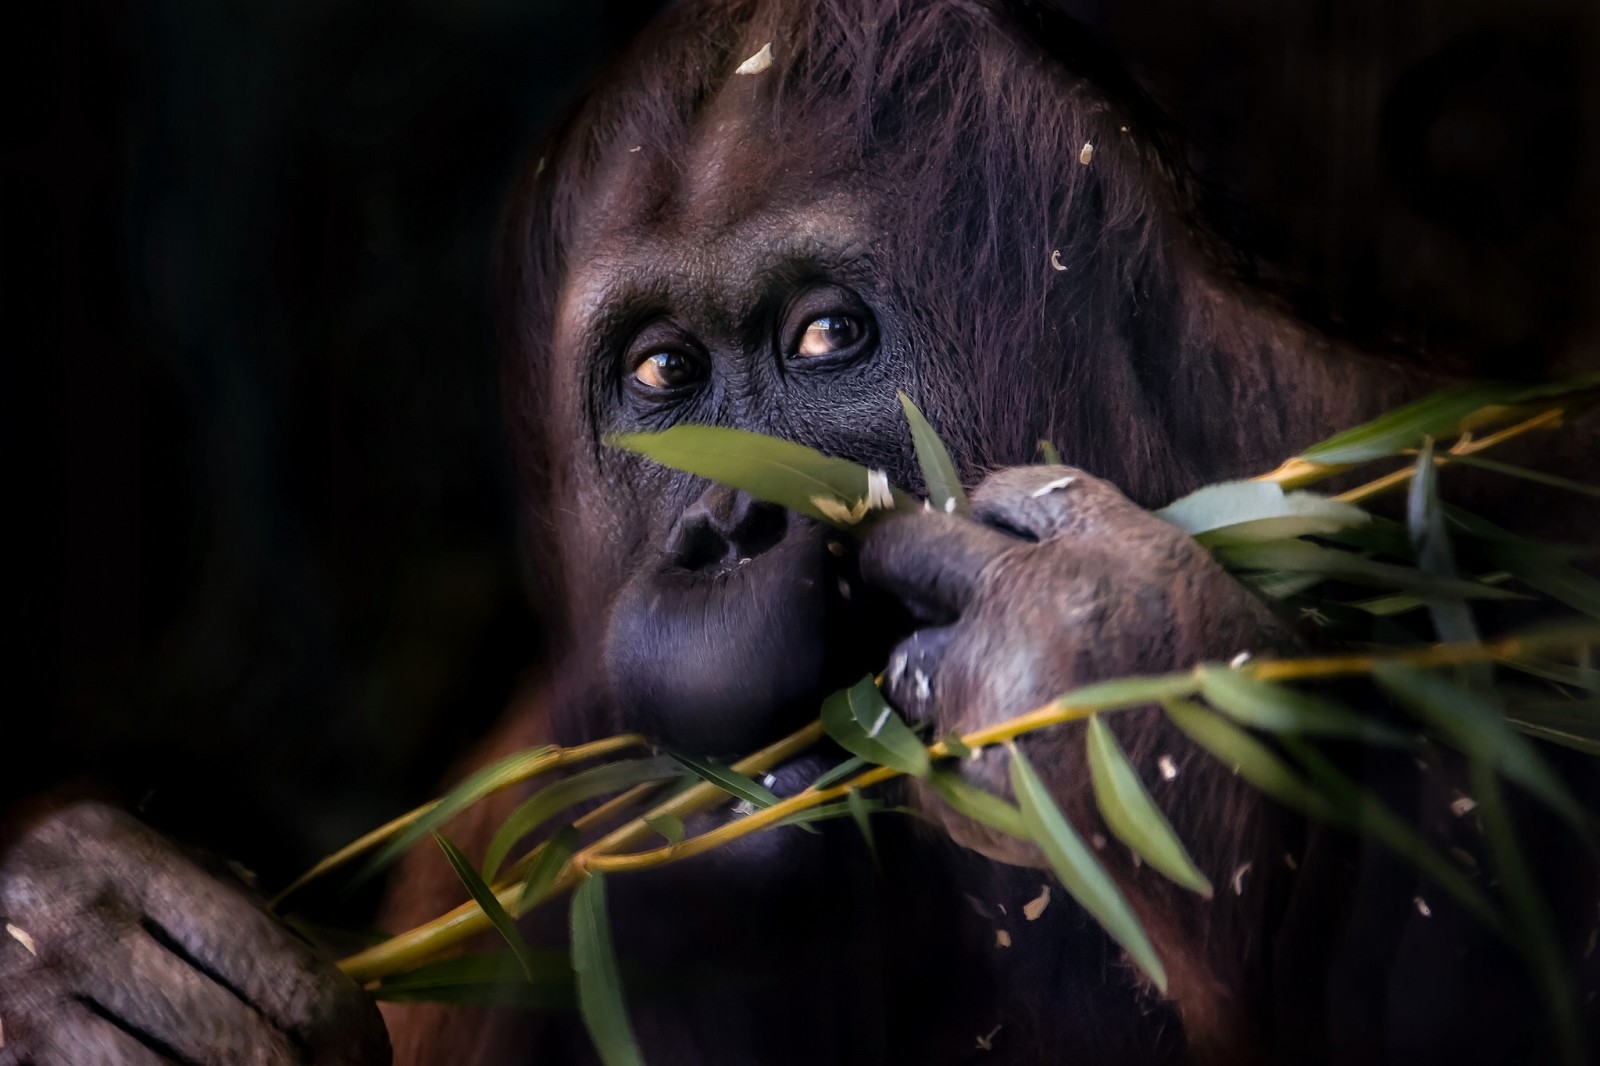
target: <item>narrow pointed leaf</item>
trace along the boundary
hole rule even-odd
[[[821,719],[826,732],[846,750],[874,764],[887,766],[914,776],[926,777],[931,762],[922,743],[886,701],[869,675],[855,685],[830,695],[822,704]]]
[[[1582,808],[1537,751],[1509,725],[1500,709],[1479,693],[1466,690],[1437,675],[1391,662],[1375,666],[1372,677],[1402,706],[1473,759],[1484,761],[1556,810],[1587,839],[1591,839],[1588,820]]]
[[[1401,746],[1409,743],[1406,736],[1328,699],[1248,676],[1245,672],[1224,667],[1207,666],[1200,670],[1200,692],[1209,703],[1236,721],[1250,727],[1273,732],[1285,732],[1358,739],[1365,742]]]
[[[866,760],[859,756],[852,756],[819,776],[810,787],[820,790],[830,787],[858,773],[870,765]]]
[[[670,758],[658,757],[605,764],[582,770],[544,788],[517,806],[496,831],[485,852],[483,871],[486,880],[494,880],[511,849],[518,841],[561,811],[591,798],[621,791],[639,784],[675,777],[676,765]]]
[[[525,877],[518,904],[519,913],[524,913],[532,906],[547,897],[563,869],[576,850],[579,840],[579,835],[575,827],[568,825],[560,829],[542,844]]]
[[[1513,923],[1517,931],[1516,944],[1524,954],[1542,993],[1540,997],[1551,1024],[1560,1061],[1570,1066],[1580,1066],[1584,1061],[1583,1038],[1576,1008],[1576,990],[1571,981],[1544,893],[1540,891],[1526,862],[1493,768],[1485,762],[1475,762],[1472,769],[1472,785],[1494,868],[1511,909]]]
[[[533,952],[538,968],[537,980],[529,981],[518,958],[510,952],[484,952],[442,959],[385,979],[370,992],[376,1000],[395,1002],[428,1002],[506,1006],[546,1010],[569,1009],[575,1002],[571,968],[566,951],[541,950]]]
[[[750,803],[757,808],[770,807],[778,802],[778,797],[767,788],[745,775],[729,767],[675,752],[671,757],[703,780],[716,786],[736,798]]]
[[[841,529],[855,529],[879,512],[864,509],[869,496],[868,468],[844,459],[830,457],[795,442],[738,429],[697,425],[679,425],[658,433],[617,434],[606,441],[613,447],[645,456],[665,466],[729,486]],[[914,510],[919,501],[890,486],[895,510]],[[862,511],[854,521],[841,518],[843,512]],[[818,506],[817,498],[832,502],[832,506]]]
[[[1060,454],[1052,442],[1046,439],[1040,439],[1038,446],[1044,463],[1048,465],[1064,465]]]
[[[433,834],[438,827],[476,802],[500,789],[527,778],[550,759],[555,750],[551,745],[514,753],[473,773],[446,794],[426,813],[390,838],[387,844],[371,858],[353,880],[360,883],[391,864],[415,844]]]
[[[922,473],[930,504],[935,510],[964,515],[970,514],[970,505],[954,464],[945,446],[914,402],[902,391],[898,395],[910,429],[917,459]]]
[[[848,801],[822,804],[798,811],[775,822],[774,826],[795,826],[804,827],[816,822],[854,816],[855,812]],[[882,802],[862,799],[862,809],[870,813],[886,809]]]
[[[1058,707],[1088,708],[1101,711],[1122,709],[1156,703],[1166,699],[1190,695],[1198,689],[1199,681],[1193,672],[1127,678],[1095,683],[1072,690],[1056,698],[1053,702]]]
[[[1286,599],[1322,583],[1326,578],[1323,574],[1289,570],[1264,570],[1240,573],[1236,577],[1264,598],[1275,600]]]
[[[1206,486],[1154,512],[1156,516],[1190,533],[1204,544],[1272,540],[1327,533],[1369,522],[1369,516],[1358,507],[1308,492],[1286,492],[1273,482],[1238,481]]]
[[[1164,702],[1163,707],[1169,719],[1190,739],[1258,790],[1287,807],[1313,817],[1326,818],[1330,813],[1324,799],[1275,752],[1218,714],[1188,700],[1173,699]]]
[[[1445,578],[1455,578],[1457,571],[1448,530],[1437,496],[1438,469],[1434,462],[1433,442],[1430,437],[1419,451],[1408,493],[1407,522],[1418,570]],[[1425,597],[1438,639],[1446,643],[1465,643],[1478,641],[1478,632],[1467,601],[1455,597],[1434,595]],[[1461,668],[1479,684],[1489,680],[1489,669],[1483,663]]]
[[[972,783],[959,773],[947,770],[934,770],[929,779],[930,783],[952,809],[1001,833],[1024,840],[1031,839],[1018,808],[1003,799]]]
[[[1176,883],[1207,898],[1213,894],[1210,882],[1197,868],[1165,816],[1156,805],[1118,741],[1099,715],[1090,718],[1086,735],[1088,761],[1096,803],[1112,833],[1161,874]]]
[[[846,805],[849,812],[865,842],[873,860],[877,862],[877,851],[875,841],[869,820],[867,802],[858,789],[853,788],[847,791]]]
[[[1039,846],[1067,891],[1090,913],[1164,994],[1167,987],[1167,975],[1144,929],[1125,898],[1077,832],[1072,828],[1020,749],[1012,749],[1011,777],[1021,816],[1029,837]]]
[[[1528,735],[1593,755],[1600,755],[1600,700],[1556,700],[1518,703],[1508,710],[1508,720],[1512,726]]]
[[[1321,547],[1307,542],[1293,540],[1223,545],[1212,550],[1217,559],[1231,569],[1260,570],[1291,570],[1318,573],[1328,578],[1399,591],[1411,591],[1419,594],[1502,600],[1522,598],[1515,593],[1478,582],[1459,578],[1443,578],[1407,567],[1373,561],[1351,552]]]
[[[1454,436],[1467,418],[1485,407],[1503,402],[1512,392],[1504,386],[1489,384],[1466,384],[1448,388],[1388,413],[1363,425],[1336,435],[1305,451],[1301,456],[1308,461],[1326,465],[1356,463],[1391,455],[1419,446],[1426,437],[1440,439]]]
[[[1536,470],[1475,456],[1462,455],[1451,457],[1451,463],[1479,468],[1573,492],[1594,497],[1600,497],[1600,487]]]
[[[579,1008],[587,1029],[604,1066],[643,1066],[643,1059],[628,1018],[620,975],[613,947],[607,911],[604,875],[594,871],[573,892],[570,915],[572,964],[576,975]]]
[[[434,838],[457,875],[490,922],[505,940],[518,960],[528,981],[538,981],[539,967],[538,960],[494,892],[483,880],[458,847],[440,834],[435,833]]]
[[[969,747],[958,733],[951,731],[942,740],[946,750],[950,755],[959,758],[970,758],[974,751]]]

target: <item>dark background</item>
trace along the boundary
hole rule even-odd
[[[0,803],[76,777],[106,781],[160,827],[238,856],[275,885],[324,852],[427,797],[451,759],[495,717],[541,643],[518,573],[496,389],[490,275],[492,236],[510,181],[560,107],[657,5],[647,0],[104,0],[66,0],[10,16],[8,113],[0,169],[0,283],[7,323],[0,360],[12,636],[3,639],[15,683],[0,706]],[[1329,331],[1449,366],[1524,375],[1592,360],[1596,298],[1596,17],[1583,2],[1508,4],[1463,0],[1105,4],[1084,0],[1063,5],[1093,25],[1089,35],[1049,38],[1077,62],[1087,46],[1149,96],[1198,176],[1199,214],[1233,251],[1230,268]]]
[[[76,775],[110,783],[158,826],[238,855],[271,882],[429,795],[452,756],[497,715],[540,639],[520,590],[496,387],[490,276],[492,235],[510,183],[555,113],[649,13],[650,0],[400,0],[70,2],[33,6],[16,40],[18,88],[4,142],[4,290],[16,332],[4,355],[8,521],[27,547],[7,553],[25,594],[7,652],[30,685],[0,713],[4,793],[21,796]]]

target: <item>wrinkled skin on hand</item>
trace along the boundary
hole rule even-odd
[[[1172,671],[1206,660],[1287,647],[1291,638],[1261,602],[1223,570],[1191,536],[1135,505],[1110,483],[1067,466],[1027,466],[989,475],[972,494],[972,518],[927,511],[888,520],[870,535],[861,552],[862,577],[898,596],[911,610],[918,627],[892,654],[884,679],[888,697],[915,722],[933,722],[935,736],[975,730],[1027,712],[1074,687],[1114,677]],[[1033,865],[1035,851],[950,814],[946,805],[927,805],[961,843],[1003,861]],[[1085,779],[1079,757],[1063,761],[1059,730],[1021,740],[1057,794],[1081,791]],[[1007,761],[991,752],[963,769],[988,791],[1009,794]]]
[[[318,1064],[364,1066],[389,1063],[388,1041],[375,1006],[363,992],[306,942],[258,908],[240,887],[203,871],[164,839],[126,814],[96,802],[68,806],[32,823],[0,858],[0,979],[0,1066],[90,1066],[94,1064]]]

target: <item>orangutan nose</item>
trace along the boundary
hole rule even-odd
[[[668,542],[668,554],[673,564],[692,571],[715,573],[731,569],[777,545],[788,531],[789,513],[779,506],[755,499],[745,492],[721,486],[713,486],[685,511],[678,521]]]

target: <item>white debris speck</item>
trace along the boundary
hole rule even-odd
[[[943,508],[946,513],[954,514],[956,507],[956,500],[954,496],[947,497]]]
[[[1253,862],[1245,862],[1236,869],[1233,874],[1231,880],[1231,885],[1233,890],[1236,895],[1242,895],[1244,878],[1253,866]]]
[[[834,497],[819,494],[811,496],[811,502],[818,512],[832,522],[847,525],[858,524],[868,511],[868,501],[859,499],[854,505],[848,505]]]
[[[756,808],[753,802],[749,800],[740,800],[733,808],[734,814],[740,816],[747,816],[754,813]]]
[[[1466,867],[1476,868],[1478,863],[1475,857],[1465,849],[1458,846],[1453,846],[1449,849],[1449,853],[1459,862]]]
[[[1051,481],[1041,486],[1029,495],[1033,498],[1040,498],[1070,485],[1076,480],[1075,476],[1068,475]]]
[[[1459,794],[1450,804],[1450,812],[1457,817],[1463,817],[1476,809],[1477,805],[1473,799],[1463,794]]]
[[[1097,850],[1103,850],[1107,844],[1107,838],[1102,834],[1094,833],[1091,838],[1091,844]]]
[[[995,929],[996,939],[996,946],[1002,948],[1008,948],[1013,944],[1009,932],[1002,928]]]
[[[1003,1026],[997,1025],[988,1033],[984,1035],[980,1035],[976,1037],[976,1049],[988,1051],[993,1049],[993,1040]]]
[[[1292,871],[1298,871],[1298,863],[1293,854],[1286,852],[1284,858],[1286,867]]]
[[[1251,653],[1247,650],[1238,652],[1229,662],[1229,667],[1233,669],[1238,669],[1251,659]]]
[[[769,41],[759,50],[741,63],[735,70],[736,75],[752,75],[761,73],[767,70],[772,66],[773,60],[772,45]]]
[[[1040,917],[1050,902],[1051,890],[1048,885],[1042,885],[1039,895],[1024,905],[1023,909],[1024,917],[1029,921],[1035,921]]]
[[[891,510],[894,506],[894,502],[886,472],[880,469],[869,469],[867,476],[867,505],[869,510]]]
[[[1009,914],[1008,913],[1006,906],[1002,903],[997,903],[996,905],[999,911],[1003,915]]]
[[[1161,777],[1167,781],[1174,780],[1179,774],[1179,767],[1171,755],[1165,754],[1158,759],[1158,766]]]
[[[928,676],[924,671],[918,669],[913,672],[914,694],[919,701],[926,701],[931,699],[931,682]]]
[[[29,934],[12,923],[6,923],[5,928],[6,933],[10,936],[32,955],[36,957],[38,953],[35,942]]]
[[[1051,251],[1050,262],[1053,269],[1059,272],[1065,272],[1068,268],[1061,260],[1059,249]]]
[[[885,707],[867,734],[868,738],[875,738],[880,732],[889,719],[891,712],[891,708]]]
[[[1078,157],[1080,164],[1087,165],[1092,162],[1094,153],[1094,147],[1092,143],[1086,142],[1081,149]]]
[[[827,548],[830,553],[837,557],[843,557],[847,551],[845,545],[840,542],[831,540],[827,542]]]
[[[841,577],[838,582],[838,590],[841,598],[848,602],[852,597],[852,590],[847,580]]]
[[[1420,915],[1426,918],[1431,917],[1432,911],[1425,899],[1419,895],[1414,897],[1413,904]]]
[[[763,786],[769,789],[773,787],[777,780],[774,774],[768,773],[764,775],[762,782]]]
[[[988,920],[992,920],[992,915],[987,906],[978,898],[970,894],[963,894],[973,910],[978,916]]]
[[[534,176],[536,178],[540,177],[547,168],[547,158],[542,156],[537,160]]]
[[[896,651],[891,657],[888,667],[887,674],[888,687],[892,690],[898,687],[903,679],[907,664],[907,654],[903,651]]]
[[[1129,127],[1125,125],[1119,126],[1119,131],[1123,133],[1129,132]]]
[[[642,149],[642,145],[636,145],[628,149],[629,153],[639,153]]]
[[[1143,860],[1141,856],[1136,852],[1130,852],[1132,863],[1135,869],[1138,869],[1142,868]]]

